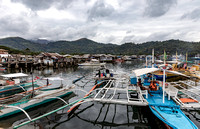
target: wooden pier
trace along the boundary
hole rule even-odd
[[[0,57],[0,65],[1,63],[4,67],[11,68],[33,68],[31,67],[40,68],[51,67],[55,68],[59,68],[70,67],[77,66],[77,65],[79,62],[79,60],[74,58],[64,58],[66,57],[55,58],[38,56],[22,55],[11,55],[6,58],[2,57]]]

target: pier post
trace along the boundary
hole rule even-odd
[[[56,68],[58,68],[58,63],[56,63]]]
[[[63,63],[60,63],[60,67],[63,68]]]
[[[68,62],[65,62],[65,67],[68,67]]]
[[[11,62],[10,58],[12,57],[8,56],[8,66],[6,67],[10,68],[11,67],[11,63],[10,60]]]
[[[25,68],[27,68],[27,55],[25,55]]]
[[[17,68],[15,69],[19,68],[18,62],[16,62],[15,68]]]

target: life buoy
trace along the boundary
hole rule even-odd
[[[163,64],[158,66],[163,69],[168,69],[172,68],[172,65],[168,64]]]

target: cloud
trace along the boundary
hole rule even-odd
[[[135,38],[135,35],[127,35],[129,36],[125,36],[122,40],[121,43],[123,43],[134,42]]]
[[[11,36],[15,35],[16,36],[20,36],[18,35],[22,36],[27,33],[28,33],[30,27],[29,22],[23,17],[21,17],[8,15],[4,17],[1,17],[0,20],[0,24],[1,22],[0,26],[1,30],[4,30],[0,32],[1,35]]]
[[[147,7],[145,9],[144,15],[150,17],[159,17],[165,14],[169,11],[172,6],[176,4],[176,0],[146,0],[147,2]]]
[[[159,40],[160,41],[169,39],[169,38],[171,34],[171,32],[158,32],[154,33],[148,36],[147,39],[149,41],[155,41]]]
[[[191,41],[200,41],[200,35],[199,31],[200,27],[198,21],[200,17],[200,10],[199,6],[200,2],[197,0],[179,0],[181,1],[173,0],[137,0],[133,1],[129,0],[0,0],[0,29],[1,27],[0,37],[13,36],[19,36],[27,39],[38,38],[45,38],[51,40],[76,40],[82,38],[88,38],[98,42],[107,43],[113,43],[120,44],[126,42],[131,42],[140,43],[148,41],[160,40],[177,39]]]
[[[35,39],[39,37],[42,38],[44,38],[50,40],[76,40],[82,38],[87,38],[91,39],[96,36],[97,31],[98,27],[98,24],[95,23],[86,25],[82,24],[78,25],[70,23],[71,24],[65,24],[66,20],[63,20],[59,22],[59,23],[55,21],[55,23],[46,23],[49,21],[45,21],[41,23],[37,23],[33,24],[31,30],[29,34],[26,34],[26,38],[32,39],[33,38]]]
[[[101,1],[97,1],[91,9],[87,11],[89,12],[87,12],[88,14],[88,20],[91,21],[101,18],[104,18],[110,16],[114,10],[114,9],[111,5],[104,3],[106,2]]]
[[[53,6],[57,8],[58,9],[63,9],[67,8],[70,4],[71,3],[74,1],[70,0],[10,0],[13,2],[19,2],[23,4],[29,8],[34,11],[43,10],[49,9],[49,8]]]
[[[196,20],[200,19],[200,8],[197,8],[192,11],[187,13],[186,13],[181,16],[181,19],[189,19]]]

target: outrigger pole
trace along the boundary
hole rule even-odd
[[[73,102],[63,106],[59,108],[57,108],[57,109],[42,115],[32,119],[32,120],[27,121],[18,125],[13,127],[15,129],[16,129],[27,124],[35,121],[47,116],[54,113],[67,107],[75,104],[80,101],[82,101],[92,96],[92,94],[89,95],[81,99],[77,100]]]

